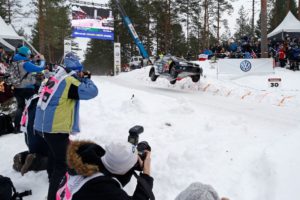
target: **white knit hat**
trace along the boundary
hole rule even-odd
[[[125,143],[115,142],[110,143],[112,144],[106,145],[105,151],[106,151],[105,155],[101,157],[101,159],[106,169],[113,174],[122,175],[126,174],[137,162],[138,158],[137,150],[136,147],[129,143],[127,142]]]

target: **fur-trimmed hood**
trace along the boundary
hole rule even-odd
[[[100,171],[99,166],[100,158],[105,154],[105,150],[102,147],[91,141],[72,141],[69,145],[67,151],[67,161],[68,165],[71,170],[75,170],[78,175],[86,176],[90,176]]]

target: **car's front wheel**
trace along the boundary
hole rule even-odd
[[[157,77],[158,77],[155,73],[155,71],[153,67],[150,71],[149,75],[152,82],[153,80],[153,82],[156,81]]]
[[[198,82],[200,79],[200,75],[194,75],[192,76],[191,77],[192,81],[194,82]]]

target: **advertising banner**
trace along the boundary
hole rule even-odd
[[[224,74],[241,76],[246,75],[252,75],[267,74],[272,73],[274,72],[273,65],[274,62],[272,58],[262,58],[258,59],[219,59],[218,62],[218,74]]]
[[[92,4],[88,4],[72,3],[72,37],[80,37],[96,39],[105,40],[114,40],[114,20],[112,12],[109,8],[98,6]]]
[[[119,43],[114,43],[114,75],[116,75],[120,73],[121,71],[121,44]]]

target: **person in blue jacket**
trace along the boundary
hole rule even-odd
[[[92,99],[98,95],[98,91],[97,87],[90,78],[90,76],[83,76],[83,67],[78,60],[73,54],[67,54],[64,60],[65,67],[58,67],[53,77],[52,75],[45,84],[41,86],[41,93],[37,105],[34,126],[35,130],[41,134],[47,143],[49,151],[48,154],[48,168],[47,170],[49,179],[48,200],[56,200],[55,196],[60,182],[67,171],[66,156],[67,147],[69,143],[69,135],[80,132],[79,125],[79,101]]]
[[[20,132],[20,124],[22,113],[24,109],[25,105],[25,100],[29,99],[35,92],[35,84],[36,82],[35,77],[33,73],[40,72],[44,70],[45,62],[42,55],[40,55],[41,61],[39,66],[38,66],[34,64],[30,60],[30,58],[31,52],[29,48],[25,46],[23,46],[17,49],[17,53],[13,58],[13,62],[17,65],[18,69],[18,76],[19,78],[18,83],[14,84],[14,94],[18,105],[15,118],[14,120],[15,130],[16,132]]]

